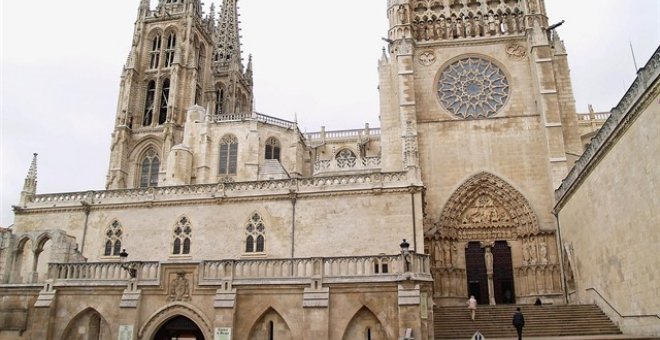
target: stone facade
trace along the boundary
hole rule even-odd
[[[660,134],[660,119],[657,114],[660,109],[660,51],[656,51],[647,65],[639,71],[638,77],[619,105],[612,110],[612,114],[568,177],[556,192],[558,203],[555,208],[561,227],[564,263],[568,284],[568,296],[573,302],[596,303],[627,333],[645,335],[660,335],[660,305],[657,300],[660,290],[656,283],[659,274],[660,260],[655,254],[660,245],[658,208],[660,172],[657,166],[660,149],[657,139]]]
[[[433,305],[462,305],[467,295],[477,295],[480,304],[566,302],[557,224],[552,212],[556,202],[553,193],[584,149],[574,104],[565,48],[556,33],[548,27],[543,0],[469,1],[388,0],[389,42],[380,61],[381,127],[302,133],[296,123],[254,112],[251,58],[245,66],[241,60],[236,0],[224,0],[221,13],[203,16],[199,0],[161,0],[154,10],[141,0],[130,55],[122,73],[118,108],[113,133],[106,190],[37,195],[37,155],[30,167],[11,231],[2,231],[0,259],[0,336],[4,339],[145,339],[181,337],[213,339],[433,339]]]

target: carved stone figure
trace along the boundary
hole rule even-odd
[[[397,11],[398,16],[400,24],[406,24],[407,22],[407,10],[404,5],[400,6],[399,7]]]
[[[486,247],[485,249],[485,253],[484,254],[487,272],[489,274],[493,272],[493,257],[492,252],[490,247]]]
[[[496,33],[496,26],[494,17],[492,13],[488,15],[488,35],[495,35]]]
[[[547,250],[547,243],[546,245],[545,241],[541,241],[539,245],[539,259],[541,264],[546,264],[548,263]]]
[[[465,21],[465,25],[466,37],[472,37],[474,36],[473,27],[471,20],[469,20],[469,19]]]

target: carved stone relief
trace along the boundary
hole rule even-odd
[[[418,58],[419,63],[425,66],[429,66],[435,63],[436,59],[436,57],[433,51],[426,51],[428,52],[423,52]]]
[[[519,60],[525,59],[527,57],[527,53],[526,48],[522,46],[517,44],[512,44],[508,46],[507,45],[506,50],[507,56],[512,59]]]
[[[177,273],[177,277],[170,282],[168,297],[168,301],[190,301],[190,282],[186,275],[188,273],[182,272]]]

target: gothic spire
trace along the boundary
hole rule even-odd
[[[235,68],[237,70],[242,70],[238,23],[237,2],[239,0],[223,0],[222,8],[218,29],[218,34],[216,43],[215,60],[218,63],[222,66]]]
[[[32,196],[36,194],[37,182],[37,158],[38,154],[34,152],[32,161],[25,180],[23,189],[21,193],[21,201],[20,203],[23,207],[27,201],[29,196]]]

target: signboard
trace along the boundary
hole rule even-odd
[[[217,327],[219,328],[215,328],[214,336],[214,340],[231,340],[231,328],[221,327]]]
[[[118,340],[133,340],[133,325],[120,325],[119,328],[118,336]]]

